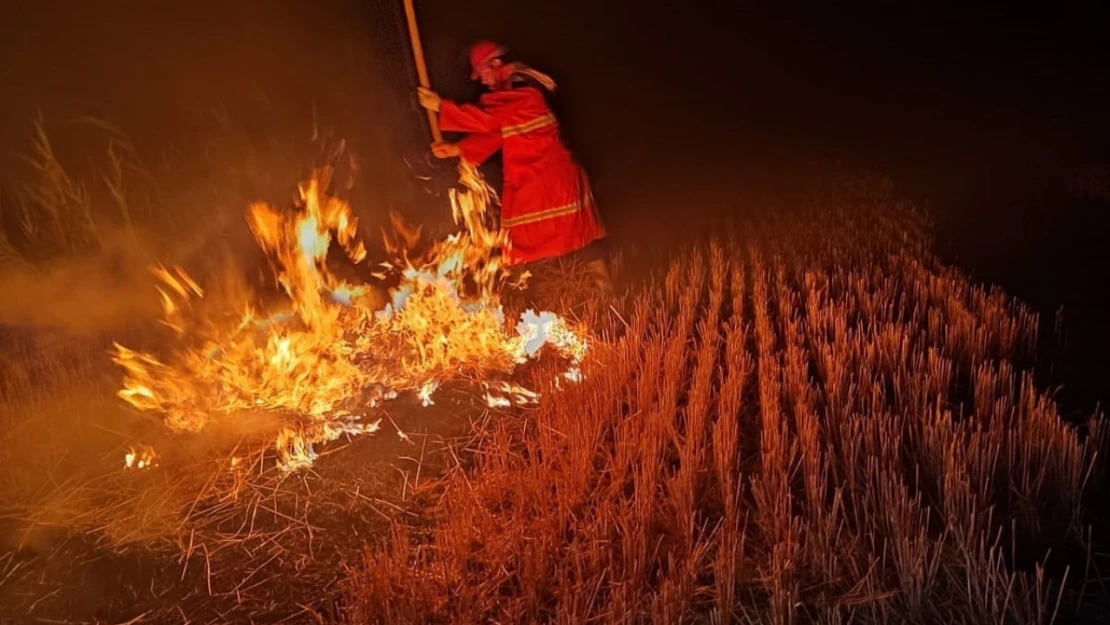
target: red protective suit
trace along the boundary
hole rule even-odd
[[[501,227],[507,230],[510,242],[508,263],[515,265],[561,256],[580,249],[605,235],[605,229],[597,213],[587,175],[560,140],[558,124],[541,91],[531,86],[489,92],[481,97],[479,105],[461,105],[445,100],[441,102],[439,120],[442,130],[470,133],[459,144],[462,159],[479,166],[499,149],[503,151],[504,188],[501,194]]]

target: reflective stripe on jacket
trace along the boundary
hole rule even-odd
[[[540,90],[530,86],[486,93],[476,105],[462,105],[445,100],[441,104],[439,119],[442,130],[469,133],[459,143],[461,157],[478,166],[501,149],[504,163],[504,186],[501,196],[501,226],[507,230],[511,246],[508,255],[510,264],[520,264],[564,255],[582,248],[605,235],[605,229],[597,213],[587,176],[564,145],[559,134],[559,125]]]

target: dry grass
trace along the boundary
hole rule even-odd
[[[145,613],[146,622],[245,622],[251,619],[309,618],[310,614],[327,613],[346,559],[367,536],[381,535],[424,496],[426,476],[439,474],[442,446],[467,428],[465,398],[448,388],[440,389],[439,402],[458,407],[433,411],[400,401],[396,407],[404,439],[388,424],[378,436],[326,445],[313,468],[290,476],[276,469],[273,442],[279,422],[256,415],[241,415],[233,426],[193,436],[173,435],[161,425],[121,408],[112,395],[115,385],[105,347],[102,358],[89,357],[95,346],[38,338],[22,348],[9,341],[4,352],[15,357],[4,370],[14,373],[22,362],[22,374],[4,377],[0,417],[7,426],[0,441],[0,460],[6,468],[0,486],[0,620],[31,615],[44,619],[103,618],[117,623]],[[125,471],[124,453],[149,443],[159,455],[155,468]],[[88,576],[100,578],[96,587],[86,588]],[[56,382],[51,388],[37,381],[45,377]]]
[[[190,115],[191,127],[176,128],[172,137],[134,142],[124,129],[106,120],[84,116],[50,119],[40,116],[29,124],[28,146],[22,155],[23,167],[4,172],[0,184],[8,191],[0,208],[0,270],[31,265],[47,268],[61,259],[87,259],[115,253],[121,245],[142,251],[140,261],[182,264],[199,273],[214,246],[254,248],[243,218],[244,208],[256,200],[293,198],[296,183],[306,178],[315,167],[330,162],[337,170],[336,181],[361,209],[364,232],[372,241],[386,221],[389,207],[411,210],[418,182],[406,174],[389,136],[365,125],[366,116],[387,118],[392,114],[384,97],[338,96],[312,110],[310,119],[290,110],[266,108],[267,99],[241,100]],[[341,136],[336,128],[346,118],[358,125]]]
[[[102,119],[85,118],[49,123],[41,117],[33,123],[30,147],[24,157],[27,169],[7,175],[14,192],[6,223],[4,265],[19,261],[42,265],[69,257],[81,258],[110,251],[113,245],[143,246],[152,258],[190,259],[198,253],[196,247],[210,243],[214,236],[225,235],[241,221],[243,206],[261,197],[285,193],[290,182],[298,180],[320,148],[309,140],[309,129],[303,129],[301,140],[260,142],[237,131],[226,110],[218,110],[203,118],[206,127],[196,144],[176,146],[161,155],[143,155],[123,130]],[[98,155],[82,166],[87,150]]]
[[[882,622],[1050,623],[1077,613],[1094,594],[1098,567],[1086,504],[1102,485],[1106,424],[1098,417],[1079,429],[1065,423],[1028,371],[1039,322],[1027,308],[996,290],[983,289],[930,256],[929,222],[911,206],[894,200],[887,180],[854,176],[827,183],[820,192],[791,198],[795,212],[756,211],[730,241],[698,246],[672,263],[666,277],[639,294],[608,349],[598,350],[582,384],[569,388],[542,387],[543,402],[532,412],[489,421],[443,480],[431,528],[397,522],[390,540],[365,550],[365,564],[350,574],[346,623],[721,623]]]
[[[356,30],[317,45],[318,56],[329,61],[267,99],[246,79],[237,91],[212,95],[210,110],[169,110],[155,134],[128,136],[119,126],[63,109],[30,122],[22,166],[0,175],[0,282],[10,303],[0,306],[0,550],[0,622],[39,618],[59,622],[127,622],[143,613],[142,622],[247,622],[252,618],[297,620],[329,603],[344,558],[403,510],[423,476],[437,469],[426,457],[439,457],[440,438],[465,426],[468,407],[454,405],[451,388],[439,390],[439,407],[393,418],[407,433],[403,440],[389,426],[340,452],[343,441],[327,446],[312,472],[284,478],[273,467],[273,430],[228,431],[205,437],[170,437],[161,424],[125,409],[116,398],[121,373],[108,357],[113,340],[157,351],[166,335],[157,331],[157,293],[147,267],[153,264],[181,265],[207,285],[225,277],[257,286],[263,259],[242,216],[251,201],[293,199],[298,181],[345,146],[336,178],[361,214],[367,241],[374,241],[391,208],[410,215],[424,201],[421,186],[399,155],[407,133],[385,130],[412,119],[382,88],[381,59],[369,54],[369,38]],[[136,472],[122,470],[129,445],[152,444],[161,457],[157,468]],[[435,204],[444,225],[451,222],[446,197]]]
[[[141,153],[118,128],[99,120],[36,120],[24,171],[5,173],[13,193],[0,208],[0,278],[11,301],[0,308],[0,515],[0,621],[31,618],[122,623],[144,613],[144,621],[243,622],[255,617],[282,618],[326,609],[344,561],[365,536],[378,535],[414,496],[415,476],[437,472],[425,455],[437,457],[442,438],[466,425],[466,415],[420,410],[414,419],[395,418],[407,435],[402,440],[391,427],[340,454],[344,441],[326,446],[313,471],[286,477],[273,466],[274,424],[247,414],[235,429],[193,437],[172,437],[160,422],[125,409],[115,397],[121,374],[108,355],[114,341],[157,349],[166,339],[157,326],[157,293],[147,267],[158,262],[183,265],[205,283],[217,285],[216,304],[251,295],[254,242],[243,218],[245,208],[256,199],[291,197],[297,182],[315,165],[336,155],[334,134],[314,118],[311,124],[250,116],[254,133],[243,132],[242,112],[221,108],[199,121],[196,133],[161,154]],[[395,160],[369,127],[370,140],[341,152],[340,172],[357,180],[354,192],[393,171],[377,161]],[[124,453],[141,444],[151,444],[160,456],[157,468],[125,472]],[[382,198],[413,182],[399,178],[372,191]],[[387,213],[381,209],[363,222],[373,234]],[[373,165],[359,169],[345,158],[356,152]],[[452,399],[451,389],[442,389],[443,403]],[[374,111],[362,106],[358,120]]]

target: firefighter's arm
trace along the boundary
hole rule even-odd
[[[421,106],[427,109],[438,113],[439,126],[442,130],[450,132],[483,133],[499,130],[500,124],[491,113],[477,106],[469,104],[461,104],[441,98],[439,94],[421,85],[418,89],[418,98]]]
[[[447,100],[440,101],[439,122],[442,130],[452,132],[485,133],[498,130],[494,116],[477,106],[469,104],[460,104]]]
[[[459,156],[474,166],[480,165],[498,151],[502,146],[502,137],[499,131],[470,134],[456,144],[459,149]]]

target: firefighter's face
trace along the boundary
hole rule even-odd
[[[479,68],[478,73],[478,79],[482,84],[491,89],[496,89],[500,88],[503,82],[503,70],[504,66],[501,60],[495,58]]]

